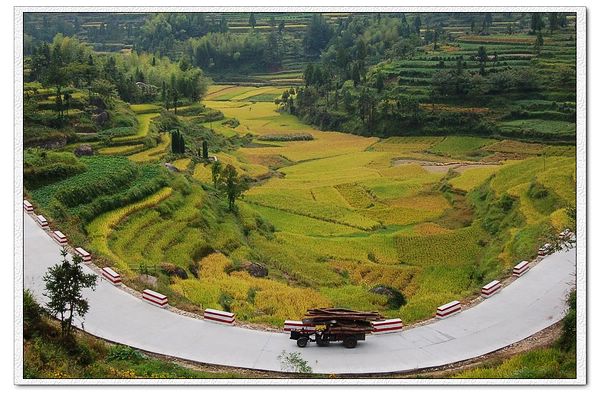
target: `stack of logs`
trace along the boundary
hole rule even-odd
[[[306,314],[302,322],[307,325],[316,326],[326,326],[330,333],[369,333],[373,330],[372,321],[382,320],[383,318],[378,312],[362,312],[339,308],[320,308],[318,309],[309,309]]]

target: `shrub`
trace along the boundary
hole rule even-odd
[[[161,272],[171,277],[175,276],[180,278],[183,279],[187,279],[188,277],[187,272],[182,268],[170,263],[162,263],[160,266]]]
[[[137,363],[145,359],[145,356],[137,350],[134,349],[128,346],[120,345],[115,345],[110,348],[107,357],[107,361],[128,361],[132,362]]]
[[[542,184],[540,183],[534,178],[532,182],[530,184],[527,193],[528,196],[533,199],[541,199],[547,197],[549,193],[548,189]]]
[[[222,292],[219,297],[218,302],[225,311],[231,311],[231,305],[232,305],[234,301],[234,297],[230,294],[226,292]]]
[[[568,301],[568,311],[563,321],[562,334],[559,340],[559,345],[563,350],[568,351],[572,350],[576,346],[577,338],[576,334],[577,328],[576,298],[576,291],[574,290],[569,294]]]
[[[37,302],[34,297],[30,290],[26,289],[23,296],[23,334],[26,339],[30,338],[35,332],[41,320],[41,314],[42,310]]]
[[[29,188],[32,188],[51,183],[85,171],[87,166],[77,158],[73,153],[67,152],[53,152],[40,149],[31,149],[24,152],[24,167],[23,176],[25,185]]]

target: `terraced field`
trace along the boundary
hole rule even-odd
[[[254,101],[266,95],[280,95],[280,87],[214,86],[210,86],[204,105],[223,112],[226,120],[203,123],[217,134],[251,136],[252,142],[236,149],[213,153],[224,164],[229,164],[255,182],[238,202],[237,212],[228,212],[223,193],[213,191],[211,164],[195,163],[190,157],[177,157],[170,161],[180,172],[171,174],[168,185],[104,213],[85,225],[89,249],[117,267],[135,285],[148,286],[144,273],[157,278],[157,289],[188,305],[234,310],[240,320],[280,325],[286,318],[299,318],[308,307],[330,305],[375,310],[410,323],[430,317],[437,305],[475,293],[483,283],[508,273],[515,260],[533,256],[549,229],[568,225],[567,207],[575,203],[573,146],[533,144],[506,140],[466,137],[397,137],[382,139],[314,129],[289,114],[280,113],[272,101]],[[157,166],[169,154],[170,134],[163,134],[159,146],[114,159],[116,168]],[[500,234],[491,233],[497,201],[505,194],[511,195],[515,204],[503,217],[514,222]],[[266,141],[263,136],[293,133],[311,134],[313,141]],[[154,107],[135,106],[141,126],[156,115]],[[252,262],[269,269],[267,278],[252,277],[247,267]],[[37,202],[57,194],[46,190],[32,193]],[[235,128],[222,123],[234,118],[240,123]],[[67,178],[73,184],[83,176]],[[107,151],[131,145],[107,147]],[[382,288],[390,294],[376,293]]]

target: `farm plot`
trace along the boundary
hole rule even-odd
[[[112,252],[108,245],[108,238],[117,224],[130,214],[145,208],[154,206],[164,200],[171,195],[172,191],[171,187],[166,187],[149,197],[140,201],[103,214],[88,224],[86,228],[90,242],[90,248],[95,252],[104,256],[114,262],[117,267],[121,270],[130,271],[128,264]]]
[[[481,184],[498,170],[501,166],[497,166],[489,165],[491,166],[486,166],[467,169],[462,171],[460,175],[450,180],[450,184],[454,187],[461,190],[466,192],[470,191]]]
[[[101,148],[98,151],[99,154],[106,155],[128,155],[139,152],[144,149],[144,144],[138,144],[134,145],[112,146]]]
[[[188,224],[198,217],[204,195],[201,189],[196,188],[187,197],[176,192],[160,206],[143,210],[130,217],[111,233],[108,246],[113,254],[120,258],[121,262],[136,265],[156,265],[162,262],[167,262],[186,267],[188,262],[193,256],[194,249],[205,240],[198,228],[189,227]],[[167,213],[171,215],[167,220],[163,216]]]
[[[495,142],[495,140],[475,137],[454,137],[450,136],[445,138],[440,142],[429,149],[433,153],[446,156],[453,158],[466,159],[470,159],[483,157],[487,153],[481,150],[482,147],[489,145]]]
[[[44,207],[47,207],[56,196],[59,191],[69,189],[80,186],[86,186],[87,184],[110,179],[114,180],[116,174],[126,174],[123,180],[128,182],[128,177],[134,173],[134,169],[126,159],[121,157],[95,156],[90,157],[82,157],[81,160],[86,166],[86,171],[55,183],[45,185],[37,189],[32,190],[31,194],[34,201]]]
[[[161,142],[155,147],[129,156],[129,159],[135,162],[141,163],[142,162],[148,162],[160,159],[168,150],[170,146],[171,142],[171,134],[165,133],[161,135]]]
[[[551,135],[566,136],[564,137],[574,136],[576,132],[576,124],[571,122],[539,119],[528,119],[524,120],[512,120],[499,123],[500,128],[505,131],[532,131]]]
[[[136,115],[138,122],[138,129],[135,135],[126,136],[122,137],[117,137],[112,140],[116,143],[121,143],[139,140],[147,136],[150,128],[150,124],[153,118],[157,117],[159,113],[142,113]]]

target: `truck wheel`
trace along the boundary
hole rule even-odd
[[[322,347],[330,345],[329,344],[329,340],[326,340],[322,338],[316,338],[316,342],[318,346]]]
[[[302,348],[306,347],[309,339],[306,337],[300,337],[297,341],[297,346]]]
[[[349,348],[355,348],[357,344],[357,338],[354,336],[346,336],[348,337],[344,338],[343,343],[344,347]]]

